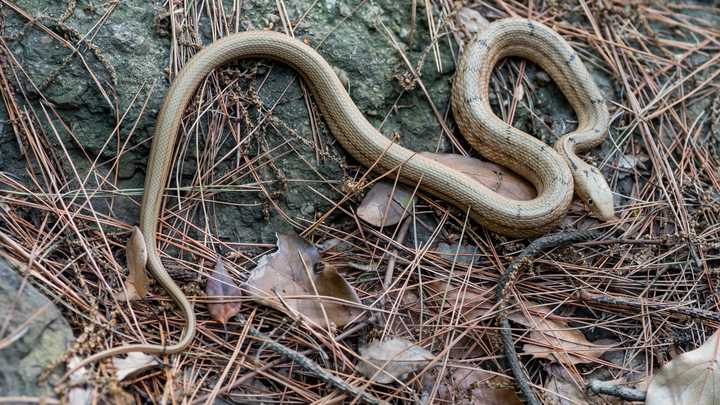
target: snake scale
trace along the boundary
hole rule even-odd
[[[173,152],[184,111],[201,83],[211,71],[231,61],[250,58],[265,58],[285,63],[297,71],[311,91],[330,131],[346,151],[362,164],[379,172],[399,170],[403,182],[413,185],[419,182],[424,191],[469,212],[475,221],[500,234],[517,237],[529,237],[543,234],[555,227],[563,217],[570,203],[574,189],[599,219],[607,220],[614,215],[611,191],[600,172],[575,154],[602,143],[607,133],[608,111],[604,99],[579,57],[560,35],[542,24],[522,18],[496,20],[467,45],[458,65],[451,100],[454,117],[460,129],[472,147],[489,160],[507,167],[531,182],[537,190],[537,198],[525,201],[514,200],[498,194],[469,176],[403,147],[383,135],[363,116],[326,60],[308,45],[283,34],[265,31],[237,33],[214,42],[191,58],[173,81],[158,116],[147,169],[140,223],[148,255],[148,269],[181,308],[187,325],[178,342],[169,346],[140,344],[112,348],[93,355],[82,361],[75,369],[106,357],[128,352],[175,353],[185,350],[195,335],[195,316],[190,302],[165,270],[157,251],[156,236],[162,199],[171,168]],[[577,129],[559,139],[554,149],[503,121],[493,113],[489,100],[489,85],[494,66],[502,59],[511,56],[526,58],[542,67],[556,83],[576,112],[578,123]]]

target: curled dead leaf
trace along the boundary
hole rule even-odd
[[[388,226],[398,224],[406,214],[409,209],[405,209],[415,201],[411,191],[402,186],[386,182],[379,181],[370,189],[357,209],[357,216],[374,226]]]
[[[478,248],[472,245],[458,245],[457,243],[451,244],[442,242],[437,245],[436,251],[442,258],[450,262],[454,263],[460,267],[465,268],[470,264],[477,260],[479,255]]]
[[[479,369],[471,369],[463,368],[454,370],[451,376],[452,387],[449,387],[454,394],[454,398],[447,398],[455,403],[468,404],[499,405],[521,405],[522,403],[515,391],[515,387],[509,379],[501,377]]]
[[[557,364],[549,364],[546,370],[550,376],[546,381],[544,386],[546,389],[545,400],[546,404],[559,405],[588,404],[597,404],[597,402],[591,402],[589,397],[584,392],[561,365]]]
[[[434,357],[431,352],[402,338],[395,337],[384,341],[374,341],[364,346],[360,347],[359,352],[362,357],[357,366],[357,371],[374,381],[380,383],[390,383],[398,379],[402,379],[409,373],[417,370],[427,365]]]
[[[636,155],[628,154],[624,154],[619,156],[618,161],[618,167],[622,169],[629,170],[633,170],[637,168],[646,169],[645,162],[649,161],[649,157],[645,154],[634,154]]]
[[[587,380],[587,375],[579,376],[572,376],[568,367],[555,363],[546,365],[545,369],[549,376],[545,383],[544,403],[551,405],[574,405],[578,404],[595,405],[622,405],[630,403],[622,399],[614,396],[602,395],[590,392],[583,386]],[[617,384],[622,384],[624,381],[618,379]]]
[[[222,259],[218,258],[215,268],[208,278],[206,289],[207,296],[213,298],[226,298],[241,297],[241,292],[225,269],[224,263]],[[212,302],[208,304],[208,311],[215,320],[224,324],[231,318],[240,311],[241,303],[237,301],[228,301],[221,302]]]
[[[113,359],[113,363],[116,369],[116,376],[119,382],[120,381],[133,374],[153,368],[160,364],[158,360],[153,356],[140,352],[129,352],[125,358],[115,357]]]
[[[320,296],[334,297],[355,303],[360,303],[359,297],[357,296],[355,291],[349,283],[338,273],[336,267],[325,265],[323,270],[315,276],[315,285]],[[332,309],[333,316],[333,320],[338,326],[337,319],[339,317],[348,321],[357,316],[358,312],[355,308],[336,304],[332,304],[328,307]]]
[[[492,163],[469,157],[453,154],[441,154],[426,152],[422,152],[418,154],[436,161],[450,168],[461,172],[471,177],[497,193],[506,197],[517,200],[530,200],[536,197],[537,193],[534,187],[522,177],[503,167]]]
[[[138,227],[135,225],[126,246],[126,256],[128,271],[128,277],[125,283],[125,289],[127,294],[123,291],[115,295],[116,299],[121,300],[135,300],[144,298],[147,293],[147,289],[148,279],[146,271],[146,267],[148,258],[147,251],[143,235]]]
[[[456,286],[447,286],[446,282],[437,281],[427,284],[428,289],[432,292],[432,298],[439,301],[439,305],[443,303],[439,300],[445,299],[445,307],[456,308],[465,319],[477,319],[489,315],[494,305],[495,297],[495,292],[491,289],[482,289],[480,286],[470,285],[462,289]]]
[[[255,301],[283,311],[288,309],[303,315],[316,324],[325,326],[329,322],[338,327],[344,326],[360,314],[360,310],[357,305],[360,301],[352,287],[333,267],[326,266],[324,270],[317,275],[313,269],[320,259],[319,250],[296,235],[278,235],[277,251],[262,257],[244,285]]]
[[[696,349],[682,354],[663,366],[653,377],[648,388],[645,404],[650,405],[679,405],[683,404],[706,405],[720,403],[720,392],[717,388],[720,384],[720,372],[718,368],[720,361],[720,331],[716,331],[703,345]]]
[[[534,305],[528,315],[518,311],[511,314],[507,318],[527,327],[531,331],[527,341],[523,346],[523,353],[531,354],[536,358],[542,358],[554,360],[564,364],[570,365],[595,362],[612,346],[594,344],[588,341],[583,333],[577,329],[571,328],[568,324],[561,320],[549,317],[549,312],[546,308]]]

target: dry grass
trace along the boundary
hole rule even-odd
[[[348,268],[346,273],[365,304],[376,306],[379,323],[366,329],[314,330],[274,310],[248,302],[241,312],[248,322],[289,348],[306,352],[325,369],[382,399],[406,402],[431,401],[444,391],[448,375],[461,368],[478,367],[504,374],[492,308],[493,290],[500,271],[525,243],[500,237],[470,223],[462,212],[447,209],[442,202],[424,199],[414,208],[406,244],[395,242],[398,227],[378,230],[361,222],[353,213],[356,187],[346,188],[321,174],[309,179],[285,179],[325,198],[318,185],[340,194],[331,210],[342,226],[329,221],[310,222],[287,214],[273,201],[279,185],[263,180],[263,172],[282,178],[277,162],[284,154],[303,156],[297,148],[314,151],[315,162],[305,161],[312,172],[319,160],[336,158],[319,139],[320,116],[308,100],[313,136],[305,141],[272,113],[276,105],[258,100],[265,78],[254,68],[227,68],[209,77],[185,118],[159,232],[159,246],[168,269],[196,305],[200,331],[188,352],[162,359],[165,366],[121,384],[138,401],[200,403],[215,395],[243,403],[259,395],[268,402],[299,403],[339,403],[350,400],[257,341],[240,322],[230,322],[226,331],[209,318],[202,289],[218,252],[223,253],[233,276],[241,282],[254,266],[259,253],[273,246],[218,238],[217,207],[249,204],[258,210],[275,211],[299,233],[316,242],[338,239],[348,248],[328,251],[323,259],[334,264],[361,263],[367,270]],[[529,16],[554,28],[571,42],[587,63],[611,75],[619,97],[613,101],[612,147],[607,155],[592,154],[620,195],[617,220],[602,225],[606,237],[625,239],[626,243],[592,242],[546,255],[518,281],[515,293],[521,310],[541,304],[593,341],[602,338],[616,340],[620,360],[599,360],[582,366],[565,366],[570,379],[581,388],[592,371],[604,367],[607,378],[629,378],[631,383],[645,379],[677,353],[700,345],[719,323],[676,310],[682,308],[718,312],[717,276],[720,203],[717,154],[713,154],[713,131],[718,131],[720,29],[702,15],[690,17],[688,9],[716,15],[720,11],[699,5],[625,1],[524,3],[500,0],[477,8],[491,19],[510,15]],[[20,182],[10,173],[0,171],[0,255],[18,264],[32,282],[60,304],[82,339],[67,355],[67,359],[132,342],[176,341],[183,326],[181,315],[161,290],[154,288],[151,299],[131,305],[113,299],[125,276],[123,248],[131,226],[112,214],[117,201],[138,203],[141,191],[118,188],[118,166],[123,154],[140,146],[134,132],[108,134],[105,148],[114,149],[112,160],[86,155],[88,170],[77,169],[67,149],[57,147],[61,132],[72,134],[72,125],[61,127],[51,103],[31,103],[25,94],[35,85],[25,76],[23,66],[0,38],[0,88],[27,168],[28,182]],[[371,336],[404,336],[437,354],[436,362],[401,385],[372,385],[354,371],[359,343]],[[192,44],[201,28],[217,38],[239,29],[234,9],[223,9],[218,1],[208,1],[200,10],[181,1],[169,1],[172,77],[197,50]],[[437,57],[443,47],[458,48],[452,37],[454,3],[448,0],[427,0],[411,15],[436,30],[426,39],[408,27],[429,48],[425,62],[446,70]],[[512,63],[497,82],[497,96],[510,102],[500,110],[503,118],[512,121],[518,105],[533,105],[532,90],[527,88],[521,101],[515,86],[527,86],[525,62]],[[101,396],[117,395],[110,365],[99,366],[93,387]],[[440,255],[438,241],[478,247],[473,257]],[[522,357],[534,382],[540,385],[549,378],[543,362]],[[280,29],[290,34],[302,16],[287,15],[282,0],[277,1]],[[595,224],[581,208],[571,210],[565,225],[582,227]],[[619,305],[579,298],[580,292],[630,301]],[[692,115],[690,107],[713,97],[717,108]],[[444,131],[452,137],[451,117],[434,109]],[[223,198],[230,191],[254,196],[243,203]],[[78,45],[45,27],[52,40],[71,47]],[[267,134],[286,137],[288,141],[274,146],[262,140]],[[648,157],[645,166],[627,165],[627,155]],[[143,106],[154,86],[150,85],[134,101]],[[350,166],[347,173],[356,180],[366,175]],[[383,282],[388,265],[394,268],[388,285]],[[464,153],[461,141],[451,138],[457,153]],[[412,71],[414,61],[408,61],[403,68]],[[118,125],[126,118],[119,110]],[[243,85],[249,79],[259,87]],[[520,341],[528,338],[519,328]]]

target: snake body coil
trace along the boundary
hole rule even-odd
[[[458,68],[453,88],[452,105],[456,121],[472,146],[488,159],[507,167],[529,180],[537,190],[537,197],[528,201],[513,200],[498,194],[469,176],[394,143],[373,127],[359,110],[326,60],[310,47],[288,36],[272,32],[248,32],[231,35],[209,45],[192,58],[176,77],[167,94],[158,118],[147,170],[140,225],[146,243],[149,270],[180,306],[186,319],[187,326],[179,342],[173,345],[133,345],[114,348],[94,355],[82,362],[78,367],[108,356],[135,351],[151,353],[176,353],[186,348],[195,335],[195,317],[190,303],[163,267],[156,247],[156,235],[162,199],[171,168],[173,152],[183,114],[199,85],[213,69],[237,59],[256,58],[272,59],[289,65],[298,72],[312,93],[330,130],[346,151],[361,163],[380,172],[399,169],[402,181],[413,185],[420,182],[422,189],[453,204],[463,210],[469,209],[473,218],[491,230],[505,235],[525,237],[542,234],[556,225],[565,213],[573,193],[573,172],[578,193],[603,219],[612,216],[612,197],[602,175],[575,155],[575,151],[594,146],[604,139],[609,114],[601,94],[577,55],[557,33],[542,25],[525,19],[514,18],[496,21],[466,48]],[[578,118],[578,129],[557,141],[557,151],[497,118],[489,105],[489,82],[493,68],[500,59],[510,56],[524,57],[540,65],[555,81],[575,110]]]

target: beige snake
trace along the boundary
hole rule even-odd
[[[199,85],[212,70],[234,60],[246,58],[267,58],[288,64],[298,72],[312,92],[330,130],[347,152],[363,164],[380,172],[400,169],[402,180],[413,185],[420,182],[423,190],[470,212],[473,219],[491,230],[505,235],[525,237],[541,234],[554,227],[563,216],[572,198],[574,183],[579,194],[601,219],[613,217],[612,194],[600,172],[577,157],[574,152],[595,146],[604,140],[608,123],[608,111],[602,95],[578,56],[562,37],[547,27],[527,19],[513,18],[494,22],[466,47],[458,67],[453,87],[452,104],[455,119],[470,144],[486,158],[511,169],[531,182],[538,191],[537,197],[527,201],[513,200],[499,195],[472,178],[394,143],[373,127],[354,103],[327,61],[309,46],[286,35],[267,31],[238,33],[216,41],[201,51],[188,62],[172,83],[159,114],[148,164],[140,225],[146,243],[149,270],[179,305],[184,314],[187,326],[178,343],[166,346],[144,344],[118,347],[98,353],[84,360],[77,368],[106,357],[129,352],[178,353],[188,346],[195,334],[195,317],[191,304],[164,268],[157,251],[156,235],[162,199],[172,163],[173,151],[183,114]],[[555,150],[501,120],[492,112],[488,98],[491,73],[498,60],[510,56],[524,57],[540,65],[555,81],[575,110],[579,128],[558,140]]]

